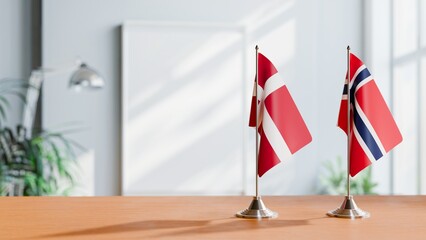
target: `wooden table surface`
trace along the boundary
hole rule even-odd
[[[358,240],[371,239],[422,239],[426,239],[426,196],[356,196],[355,199],[361,208],[371,213],[371,218],[355,220],[332,218],[325,216],[326,212],[339,206],[344,198],[340,196],[292,196],[280,197],[263,197],[265,204],[271,209],[279,213],[279,218],[268,220],[252,220],[236,218],[233,214],[249,205],[252,197],[13,197],[0,197],[0,239],[146,239],[150,238],[171,239],[354,239]]]

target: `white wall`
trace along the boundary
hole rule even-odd
[[[421,11],[426,12],[425,1],[420,0],[408,1],[379,0],[366,2],[366,49],[368,65],[382,93],[387,101],[403,137],[403,141],[388,154],[385,158],[380,160],[373,169],[373,175],[379,184],[377,191],[381,194],[411,195],[416,194],[425,194],[426,184],[426,169],[423,163],[425,144],[424,117],[426,113],[424,106],[425,102],[424,93],[426,89],[423,83],[425,78],[422,74],[422,59],[426,56],[421,46],[425,29],[421,30],[420,26],[426,26],[426,19]],[[418,3],[424,7],[418,7]]]
[[[0,3],[0,79],[7,78],[26,80],[29,76],[31,69],[31,31],[30,33],[31,6],[29,0],[1,0]],[[10,98],[11,106],[7,113],[8,117],[6,125],[14,128],[17,123],[20,123],[22,114],[22,102],[15,98]]]
[[[365,62],[377,82],[382,94],[392,111],[392,103],[391,98],[392,94],[391,87],[392,72],[391,67],[391,35],[390,23],[389,19],[391,19],[391,0],[367,1],[364,9],[366,18],[365,27],[366,31],[364,35],[365,39]],[[393,187],[391,173],[392,171],[390,155],[394,153],[392,149],[391,153],[385,156],[376,163],[373,169],[373,176],[375,181],[379,183],[376,191],[380,194],[389,194],[393,193]]]
[[[336,126],[338,108],[342,90],[346,63],[346,46],[350,44],[354,52],[363,57],[362,30],[362,0],[344,1],[332,0],[264,1],[258,0],[242,1],[205,1],[187,0],[183,1],[91,0],[76,0],[72,1],[44,0],[43,5],[43,65],[48,66],[71,64],[78,55],[101,72],[106,81],[106,86],[101,92],[84,92],[78,95],[66,90],[67,80],[65,75],[44,83],[43,114],[44,127],[50,127],[73,121],[84,123],[89,129],[74,135],[75,139],[88,148],[95,160],[95,195],[114,195],[120,193],[120,102],[121,60],[120,25],[126,20],[169,21],[190,21],[236,23],[248,26],[249,45],[260,44],[263,53],[273,61],[284,78],[313,136],[313,142],[294,156],[270,171],[261,180],[262,194],[313,194],[315,189],[322,161],[345,155],[345,136]],[[252,60],[249,66],[250,71],[248,81],[251,82],[254,71]]]

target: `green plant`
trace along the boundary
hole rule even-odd
[[[74,148],[82,148],[78,144],[65,136],[66,130],[53,132],[51,131],[41,131],[31,136],[26,136],[27,129],[20,125],[16,126],[16,131],[4,126],[4,121],[7,116],[6,111],[10,106],[8,95],[15,96],[22,100],[25,103],[26,98],[23,92],[28,89],[30,85],[18,80],[2,80],[0,83],[0,195],[17,196],[64,195],[68,195],[75,183],[75,178],[72,170],[78,167]]]
[[[25,130],[22,126],[18,126],[15,134],[10,128],[5,128],[0,131],[0,162],[2,167],[1,176],[2,190],[1,195],[19,195],[30,196],[53,195],[67,195],[74,185],[75,181],[72,170],[76,163],[75,153],[73,147],[77,145],[69,139],[65,138],[62,133],[44,131],[30,138],[25,137]]]
[[[329,161],[325,162],[324,167],[325,171],[325,175],[320,176],[321,188],[320,193],[338,195],[343,195],[347,193],[347,173],[346,164],[343,164],[342,160],[339,156],[336,161]],[[375,189],[378,184],[373,181],[371,167],[367,167],[367,168],[358,174],[350,180],[350,184],[351,194],[360,195],[365,195],[376,194]]]

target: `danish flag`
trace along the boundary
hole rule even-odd
[[[402,136],[395,122],[389,109],[369,71],[360,59],[351,53],[350,56],[350,75],[349,79],[350,99],[350,123],[351,127],[349,140],[350,152],[350,175],[354,176],[373,162],[379,159],[402,141]],[[348,78],[346,75],[346,79],[342,97],[338,119],[338,126],[348,134],[348,94],[347,90]]]
[[[270,169],[292,154],[293,154],[312,141],[312,137],[285,84],[272,63],[263,55],[258,53],[258,89],[257,94],[254,87],[250,116],[249,126],[256,127],[256,108],[258,119],[258,132],[260,136],[258,164],[258,174],[260,177]],[[256,94],[258,101],[256,107]]]

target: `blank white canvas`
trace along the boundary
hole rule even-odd
[[[245,96],[244,75],[245,62],[244,49],[244,32],[241,28],[223,25],[160,23],[127,22],[122,29],[122,195],[213,195],[242,194],[244,186],[244,165],[243,158],[245,145],[244,132],[247,126],[246,100],[251,96]]]

